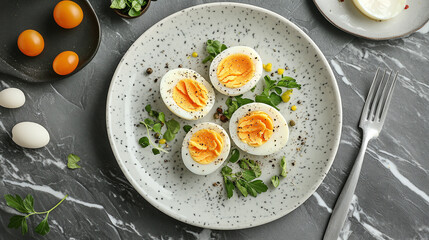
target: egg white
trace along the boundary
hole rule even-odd
[[[179,68],[168,71],[164,76],[161,81],[160,85],[160,89],[161,97],[163,101],[169,110],[179,117],[188,120],[196,120],[201,118],[207,115],[213,106],[215,102],[215,92],[213,88],[210,83],[203,78],[200,74],[193,70],[184,68]],[[183,109],[174,101],[173,96],[173,90],[179,81],[185,79],[192,79],[200,83],[206,87],[208,96],[208,100],[206,105],[201,110],[189,112]]]
[[[289,131],[287,123],[282,114],[274,108],[266,104],[260,103],[251,103],[242,106],[235,111],[230,120],[229,127],[230,134],[231,138],[238,148],[250,154],[257,155],[267,155],[272,154],[282,149],[286,144],[288,140],[289,136]],[[246,143],[242,142],[238,136],[237,132],[239,120],[252,111],[261,111],[266,113],[272,118],[273,122],[273,133],[269,140],[260,146],[256,147],[251,146]]]
[[[406,4],[406,0],[353,0],[354,5],[360,10],[363,14],[372,19],[379,20],[387,20],[397,16],[400,12],[404,10]]]
[[[225,50],[216,56],[213,60],[210,66],[209,76],[213,86],[217,90],[221,93],[225,95],[232,96],[236,96],[244,93],[248,91],[254,87],[260,79],[262,75],[263,65],[262,67],[262,62],[261,58],[257,52],[252,48],[244,46],[234,46],[236,47],[231,47]],[[244,85],[238,88],[229,88],[223,85],[219,80],[217,75],[217,71],[219,63],[225,58],[234,54],[244,54],[252,57],[253,63],[255,67],[255,71],[254,75],[251,80],[250,80]]]
[[[183,141],[181,155],[182,155],[182,159],[186,167],[192,172],[198,175],[207,175],[214,172],[216,170],[222,165],[227,158],[230,150],[231,145],[229,137],[226,131],[220,126],[214,123],[205,122],[197,125],[192,128],[186,135]],[[203,129],[209,129],[218,132],[222,136],[224,141],[224,145],[221,154],[212,162],[208,164],[200,164],[193,160],[190,154],[189,149],[189,142],[193,135],[197,132]]]

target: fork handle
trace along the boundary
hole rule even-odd
[[[365,133],[364,135],[360,150],[351,172],[342,190],[340,195],[337,200],[330,219],[323,239],[326,240],[337,240],[346,218],[349,210],[349,206],[353,197],[358,181],[364,157],[367,147],[369,139]]]

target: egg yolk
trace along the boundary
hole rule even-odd
[[[239,120],[238,125],[237,134],[240,140],[245,143],[253,147],[259,147],[265,143],[269,140],[273,133],[273,121],[271,117],[267,113],[260,111],[254,111],[247,114]]]
[[[218,132],[208,129],[202,129],[193,134],[189,142],[189,151],[192,159],[198,163],[203,164],[208,164],[214,161],[221,153],[223,149],[224,143],[223,137]]]
[[[208,91],[204,85],[192,79],[184,79],[179,81],[173,89],[173,99],[179,107],[183,109],[188,112],[197,111],[203,108],[207,104],[208,98]]]
[[[217,75],[219,82],[228,88],[237,88],[241,87],[251,80],[255,73],[255,66],[251,57],[247,55],[243,54],[234,54],[222,59],[217,68]]]

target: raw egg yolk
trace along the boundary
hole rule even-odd
[[[217,68],[217,75],[219,82],[228,88],[238,88],[243,86],[253,78],[255,71],[255,66],[251,57],[247,55],[243,54],[234,54],[222,59]]]
[[[192,159],[198,163],[203,164],[208,164],[212,162],[221,154],[224,144],[223,137],[218,132],[208,129],[202,129],[195,133],[194,133],[189,142],[189,151]]]
[[[173,99],[179,107],[183,109],[188,112],[197,111],[203,108],[207,104],[208,98],[208,91],[204,85],[192,79],[184,79],[179,81],[173,89]]]
[[[241,141],[253,147],[258,147],[265,143],[269,140],[273,133],[273,121],[271,117],[267,113],[260,111],[254,111],[247,114],[239,120],[238,125],[237,134]]]
[[[19,48],[21,52],[28,56],[36,56],[40,54],[43,51],[44,47],[44,40],[40,33],[34,30],[29,29],[24,31],[19,35],[17,43]]]
[[[73,28],[77,26],[82,22],[83,18],[83,12],[80,6],[76,3],[72,1],[65,0],[60,2],[55,6],[53,14],[55,22],[60,26],[65,29],[69,29]]]

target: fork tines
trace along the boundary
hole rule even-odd
[[[378,68],[376,73],[368,95],[365,104],[362,115],[361,121],[365,121],[384,122],[389,105],[393,94],[393,90],[395,86],[398,75],[397,71],[395,74],[393,70],[382,70]],[[386,90],[388,92],[386,95]]]

